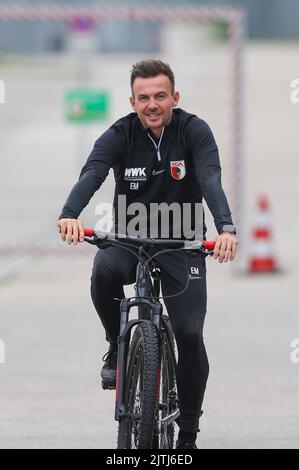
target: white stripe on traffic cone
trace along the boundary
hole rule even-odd
[[[274,252],[274,247],[272,241],[272,233],[270,221],[270,210],[268,198],[264,195],[258,197],[257,207],[255,217],[255,222],[252,234],[252,240],[253,240],[250,259],[248,265],[248,271],[251,273],[259,273],[274,272],[278,270],[277,261]]]

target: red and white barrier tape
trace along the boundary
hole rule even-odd
[[[52,244],[53,245],[41,244],[24,244],[0,246],[0,256],[43,256],[47,255],[60,256],[86,256],[95,253],[95,248],[90,246],[86,244],[83,247],[80,243],[76,246],[70,245],[71,246],[61,243],[61,246]]]
[[[60,6],[54,6],[49,4],[33,6],[34,5],[27,6],[15,4],[0,5],[0,20],[14,20],[25,21],[36,20],[55,21],[67,20],[74,16],[91,17],[96,21],[113,20],[155,21],[192,20],[200,20],[204,21],[215,20],[230,22],[231,18],[231,8],[184,6],[186,7],[174,6],[147,7],[145,6],[127,6],[113,5],[113,7],[103,6],[72,6],[68,5]]]

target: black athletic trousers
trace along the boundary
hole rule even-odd
[[[181,251],[159,254],[155,257],[160,264],[162,289],[164,300],[176,339],[178,351],[178,372],[177,379],[180,407],[180,429],[189,432],[198,432],[198,424],[207,380],[209,372],[209,365],[203,339],[203,329],[206,311],[206,274],[205,259],[201,256]],[[120,247],[112,246],[97,252],[94,262],[91,280],[91,293],[93,302],[106,332],[106,338],[111,343],[116,343],[119,332],[120,302],[112,299],[124,297],[123,285],[134,283],[136,278],[136,268],[138,260],[134,254]]]

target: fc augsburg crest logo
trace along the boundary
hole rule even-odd
[[[170,162],[171,170],[171,175],[174,179],[179,180],[183,179],[186,174],[186,171],[184,159],[179,161],[172,161]]]

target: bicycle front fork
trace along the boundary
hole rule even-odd
[[[118,338],[118,357],[117,362],[116,385],[115,419],[115,420],[119,421],[119,426],[124,431],[119,433],[119,440],[118,444],[119,448],[125,448],[126,411],[125,404],[125,391],[127,364],[130,338],[131,336],[131,329],[138,324],[146,320],[140,318],[128,321],[130,309],[134,306],[140,307],[141,306],[148,309],[152,309],[153,313],[152,318],[152,322],[159,328],[160,319],[162,314],[162,305],[159,303],[154,303],[146,299],[141,298],[132,300],[128,299],[124,299],[121,301],[120,312],[120,334]]]

